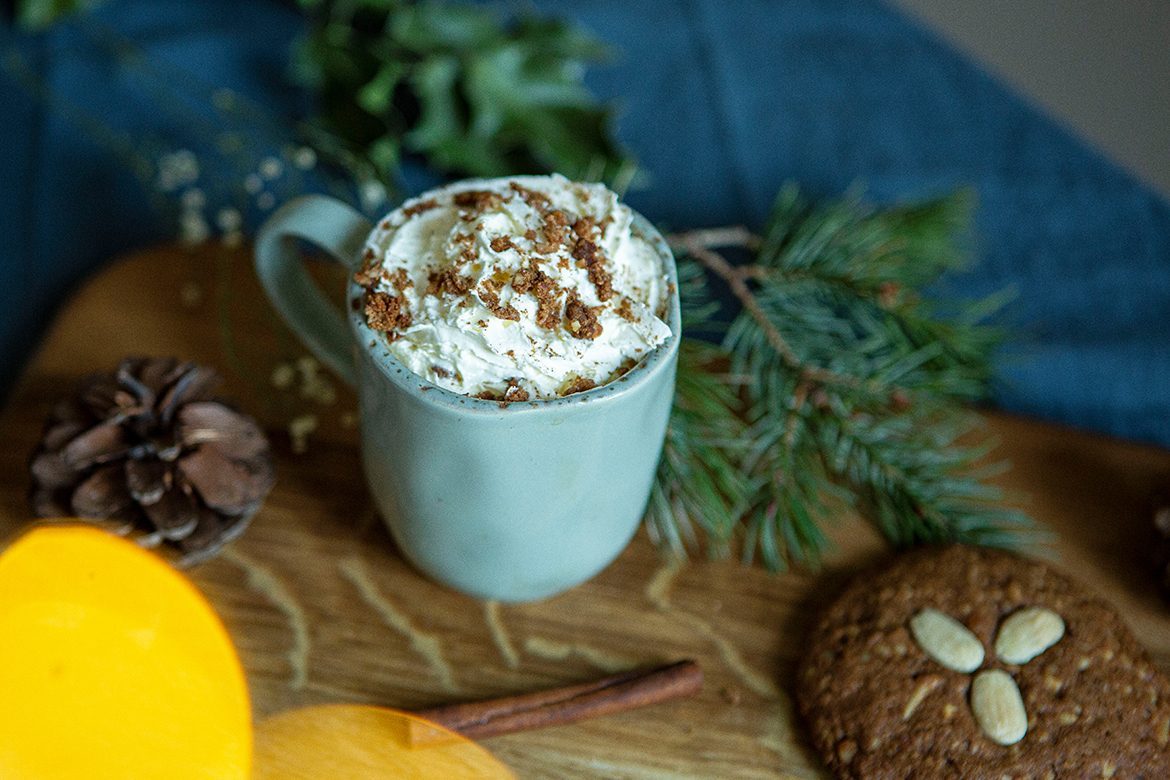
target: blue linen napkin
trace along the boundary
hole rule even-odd
[[[1011,285],[1019,292],[1010,317],[1017,337],[1000,362],[994,404],[1012,411],[1170,447],[1170,204],[908,18],[875,0],[600,0],[590,3],[549,0],[538,9],[574,17],[621,53],[617,64],[592,70],[588,81],[598,94],[621,103],[619,134],[649,174],[648,185],[627,199],[650,218],[676,228],[741,222],[759,226],[780,183],[795,179],[815,196],[833,196],[860,182],[877,202],[920,198],[968,185],[977,193],[981,264],[958,284],[965,293],[980,295]],[[0,390],[6,389],[64,295],[99,265],[126,249],[165,237],[162,221],[123,163],[61,112],[33,100],[9,67],[0,69]],[[279,117],[304,109],[302,97],[282,78],[289,44],[301,22],[291,4],[263,1],[112,0],[99,12],[99,22],[143,47],[152,57],[215,87],[231,87]],[[197,123],[184,123],[151,95],[125,88],[126,73],[74,25],[64,24],[38,38],[0,32],[0,51],[14,47],[63,104],[123,130],[132,146],[142,138],[170,138],[175,147],[200,145]],[[204,171],[204,175],[237,176],[239,170]]]

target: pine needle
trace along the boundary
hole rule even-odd
[[[986,481],[988,445],[970,443],[979,420],[963,404],[984,398],[992,374],[991,357],[1004,334],[988,322],[1008,299],[1005,293],[974,301],[936,301],[923,293],[945,274],[967,267],[971,201],[965,193],[906,207],[874,209],[854,194],[827,205],[810,205],[793,185],[783,188],[761,237],[740,228],[705,230],[671,236],[679,256],[685,330],[676,403],[648,519],[653,536],[676,556],[701,545],[713,556],[729,555],[737,545],[744,561],[761,560],[770,570],[817,563],[829,544],[824,527],[846,507],[855,507],[896,546],[948,541],[1001,545],[1013,544],[1031,526],[1024,514],[1003,505],[1003,495]],[[729,324],[719,320],[719,306],[707,285],[712,276],[725,284],[742,308]],[[751,264],[734,265],[716,250],[731,247],[755,253]]]

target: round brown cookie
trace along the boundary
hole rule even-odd
[[[798,702],[818,751],[839,778],[1086,778],[1091,777],[1170,778],[1170,682],[1155,669],[1116,611],[1046,565],[1001,551],[957,546],[921,549],[899,557],[888,569],[859,577],[825,613],[813,633],[798,679]]]

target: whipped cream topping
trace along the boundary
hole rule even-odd
[[[663,319],[668,295],[668,280],[659,251],[632,226],[633,213],[604,185],[576,183],[554,175],[461,181],[410,200],[383,220],[369,237],[356,281],[366,288],[365,313],[369,326],[385,332],[390,351],[415,373],[453,392],[508,401],[553,398],[599,386],[621,375],[672,334]]]

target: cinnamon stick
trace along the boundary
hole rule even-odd
[[[611,676],[591,682],[532,693],[483,701],[440,706],[416,712],[417,715],[470,738],[476,739],[570,723],[593,717],[620,712],[696,694],[702,686],[702,671],[694,660],[685,660],[647,670],[635,671]],[[431,737],[420,731],[419,738],[425,741]]]

